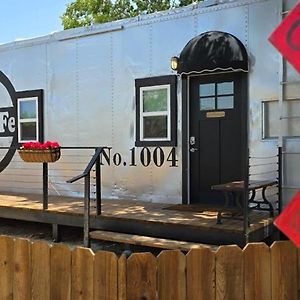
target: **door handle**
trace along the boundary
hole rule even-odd
[[[190,142],[189,140],[191,146],[194,145],[195,145],[196,141],[196,140],[195,136],[191,136],[190,138]]]
[[[191,149],[190,147],[190,152],[195,153],[193,152],[198,151],[198,149],[193,147]]]

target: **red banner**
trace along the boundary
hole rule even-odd
[[[287,16],[269,37],[269,41],[277,48],[286,59],[288,61],[294,66],[296,70],[300,73],[300,3],[298,3],[290,12]]]
[[[282,212],[277,218],[274,223],[290,240],[294,242],[297,247],[300,247],[300,191],[299,191],[285,208]]]

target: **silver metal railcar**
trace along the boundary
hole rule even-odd
[[[260,157],[276,157],[278,145],[283,147],[283,200],[288,201],[300,184],[300,158],[296,153],[300,151],[300,98],[299,75],[281,57],[268,41],[268,37],[281,21],[285,14],[297,1],[273,0],[214,0],[192,5],[187,7],[89,27],[56,32],[46,36],[0,45],[0,68],[1,72],[0,99],[0,147],[15,145],[23,141],[41,139],[58,141],[62,146],[107,146],[112,147],[103,158],[102,179],[103,198],[132,199],[168,203],[197,203],[208,196],[207,186],[241,178],[245,167],[244,163],[249,145],[253,168],[250,172],[254,179],[277,177],[276,173],[269,161],[256,163]],[[15,152],[1,149],[0,192],[42,193],[42,174],[40,165],[23,163]],[[61,159],[49,167],[49,188],[51,194],[81,196],[83,191],[82,184],[69,185],[66,180],[83,170],[93,152],[92,150],[63,150]],[[177,70],[170,70],[170,57],[180,57],[172,61],[178,64]]]

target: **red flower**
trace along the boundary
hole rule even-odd
[[[46,141],[45,143],[35,142],[27,142],[23,144],[21,148],[24,149],[48,149],[59,148],[60,146],[57,142],[51,141]]]

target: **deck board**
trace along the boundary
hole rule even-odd
[[[232,219],[222,219],[222,224],[216,224],[217,213],[206,211],[201,212],[185,211],[178,211],[165,209],[171,204],[153,203],[129,200],[102,200],[102,213],[100,218],[109,218],[127,220],[133,220],[141,222],[167,224],[186,225],[205,229],[226,231],[239,233],[243,233],[243,221]],[[9,207],[17,209],[38,211],[42,211],[42,196],[29,194],[20,195],[14,194],[0,194],[0,207]],[[75,215],[79,216],[83,214],[83,198],[76,198],[60,196],[49,196],[49,207],[47,211],[51,213],[71,215]],[[251,211],[250,216],[251,223],[250,232],[272,224],[274,218],[269,218],[268,213],[260,211]],[[91,212],[95,217],[95,203],[92,199],[92,205]]]

